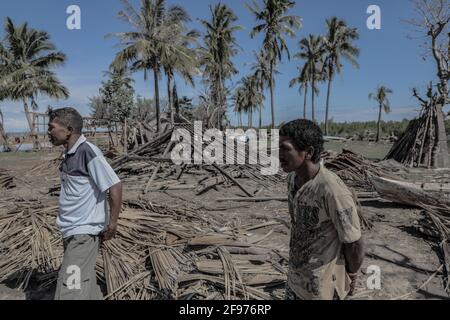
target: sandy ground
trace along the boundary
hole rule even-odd
[[[438,268],[442,262],[437,246],[437,239],[431,239],[416,231],[415,222],[423,216],[420,210],[406,207],[382,200],[362,201],[365,216],[374,224],[373,229],[364,232],[367,246],[367,255],[359,279],[356,294],[352,299],[391,299],[410,293],[409,299],[449,299],[444,289],[444,274],[439,273],[422,290],[416,291]],[[237,187],[219,187],[193,199],[188,190],[178,190],[151,192],[147,197],[157,202],[175,205],[187,202],[207,210],[212,217],[224,225],[247,225],[276,220],[281,224],[257,230],[257,234],[266,235],[273,230],[261,243],[278,249],[284,254],[288,255],[289,233],[289,217],[286,202],[273,201],[260,203],[224,202],[218,203],[216,198],[238,196],[242,193]],[[25,172],[36,165],[56,158],[60,154],[56,151],[52,153],[40,152],[0,154],[0,167],[9,170],[17,177],[23,177]],[[7,196],[39,196],[39,190],[45,191],[58,182],[57,174],[53,173],[43,179],[23,178],[30,186],[12,189]],[[388,145],[369,146],[365,143],[345,144],[338,142],[328,143],[326,148],[339,151],[343,148],[361,152],[371,158],[378,158],[389,149]],[[40,292],[33,289],[26,293],[14,288],[14,284],[0,284],[0,299],[51,299],[51,292]],[[378,267],[381,273],[381,289],[368,288],[367,283],[371,278],[367,271],[368,266]],[[284,196],[286,186],[282,184],[275,190],[262,190],[259,195]],[[134,193],[135,184],[125,184],[125,193],[129,196]],[[255,190],[259,187],[252,182],[246,182],[247,187]],[[188,173],[182,177],[188,184],[190,178]]]

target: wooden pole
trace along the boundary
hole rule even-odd
[[[235,197],[231,197],[229,198],[219,198],[215,200],[218,202],[232,201],[243,202],[256,202],[275,201],[280,201],[285,202],[288,200],[287,197],[255,197],[249,198]]]
[[[156,176],[160,169],[162,165],[162,163],[159,163],[153,172],[153,173],[149,180],[148,181],[144,190],[144,194],[146,194],[152,182],[156,177]],[[172,141],[170,141],[167,146],[163,155],[163,158],[166,158],[171,149],[172,146],[174,142]]]
[[[124,145],[123,143],[124,147],[124,154],[127,155],[128,144],[127,133],[127,120],[125,117],[124,124],[123,133]]]
[[[230,180],[237,186],[249,197],[253,197],[253,195],[248,192],[241,184],[224,170],[220,168],[217,164],[212,164],[212,166],[222,173],[225,176]]]

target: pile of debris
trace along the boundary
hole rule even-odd
[[[15,199],[15,202],[8,207],[1,211],[0,218],[0,282],[8,279],[15,278],[20,280],[22,288],[26,288],[31,277],[34,273],[45,274],[55,271],[60,265],[62,256],[61,239],[60,234],[56,225],[56,216],[58,209],[56,202],[49,199],[45,199],[45,203],[37,200],[30,201],[28,200]]]
[[[393,173],[387,168],[364,158],[364,157],[349,150],[345,150],[334,158],[329,157],[325,154],[325,166],[330,170],[334,172],[350,187],[358,191],[369,192],[375,191],[370,178],[373,176],[389,177],[393,177]]]
[[[273,175],[262,175],[262,165],[258,164],[225,165],[207,164],[203,162],[199,164],[187,164],[175,166],[169,156],[175,146],[175,142],[171,140],[173,130],[167,130],[166,132],[127,155],[121,156],[113,161],[112,165],[123,181],[130,183],[145,195],[148,191],[165,190],[194,189],[196,195],[204,193],[219,185],[236,185],[248,197],[254,197],[259,190],[250,190],[236,179],[246,179],[251,180],[261,187],[269,189],[284,179],[281,173]],[[194,183],[186,185],[179,181],[182,174],[190,174],[198,177]],[[233,160],[240,156],[248,160],[249,158],[248,147],[245,153],[236,148]],[[195,136],[193,126],[189,125],[178,125],[177,128],[183,128],[189,131],[193,140]],[[204,144],[201,150],[192,148],[192,154],[202,152]],[[236,163],[227,158],[223,163]],[[224,144],[223,150],[227,149]]]
[[[169,156],[175,146],[172,137],[173,130],[168,130],[158,136],[112,161],[112,166],[122,179],[126,188],[137,191],[126,193],[123,211],[120,216],[117,238],[103,244],[97,263],[97,277],[104,286],[105,299],[123,300],[164,299],[282,299],[286,277],[288,258],[280,248],[267,240],[280,223],[269,218],[258,224],[246,225],[209,213],[209,209],[196,203],[195,196],[202,196],[216,188],[237,187],[243,195],[237,199],[256,200],[260,198],[259,192],[264,188],[272,192],[285,186],[284,176],[280,174],[266,176],[261,173],[261,166],[248,164],[219,166],[205,163],[175,166]],[[35,277],[44,287],[54,284],[63,253],[61,237],[56,225],[57,206],[55,197],[46,195],[38,200],[8,199],[3,198],[0,202],[0,282],[10,279],[20,280],[22,288],[26,288],[31,278]],[[348,150],[334,157],[325,155],[325,166],[334,172],[361,195],[374,193],[390,200],[418,206],[427,212],[441,238],[442,248],[449,271],[450,204],[430,196],[422,190],[405,188],[404,182],[396,181],[395,187],[387,186],[386,180],[396,178],[392,170],[382,164],[372,162]],[[192,197],[180,204],[163,205],[152,201],[149,192],[166,190],[192,190]],[[59,166],[60,158],[35,167],[27,174],[54,174]],[[191,125],[182,125],[191,135],[194,140],[195,135]],[[360,215],[364,226],[370,229],[370,222]],[[201,152],[194,147],[191,153]],[[243,151],[236,150],[236,158]],[[286,201],[283,193],[279,200]],[[248,160],[248,149],[244,155]]]
[[[273,232],[273,230],[259,236],[253,232],[258,229],[269,228],[280,223],[274,221],[248,226],[224,226],[208,216],[203,211],[187,208],[162,206],[143,200],[128,200],[119,220],[118,234],[116,238],[103,244],[97,263],[97,272],[99,280],[105,284],[107,299],[259,299],[282,298],[281,294],[276,292],[276,288],[282,288],[286,280],[287,258],[276,249],[259,244]],[[22,288],[26,288],[32,276],[36,275],[44,287],[54,283],[62,256],[62,242],[56,226],[57,205],[46,206],[40,201],[18,201],[11,209],[0,212],[0,281],[14,278],[20,281]],[[51,204],[53,199],[44,199]]]
[[[414,95],[420,102],[422,106],[422,110],[419,118],[412,120],[403,134],[393,146],[387,155],[385,159],[393,159],[400,163],[410,167],[424,167],[428,168],[435,167],[448,167],[450,163],[448,158],[448,151],[444,120],[444,115],[442,110],[442,106],[438,104],[438,93],[433,93],[432,84],[428,87],[427,99],[424,99],[419,96],[416,90],[414,90]]]
[[[0,189],[10,189],[16,187],[15,183],[14,182],[14,177],[8,173],[8,171],[0,168]]]
[[[46,161],[35,166],[29,170],[25,173],[25,177],[30,177],[41,176],[52,177],[59,174],[59,168],[63,159],[62,156],[62,152],[57,158]]]
[[[265,289],[271,290],[275,286],[283,286],[285,282],[286,265],[280,266],[284,258],[274,249],[258,244],[272,232],[262,236],[252,235],[253,230],[269,227],[278,223],[273,221],[264,224],[237,228],[223,227],[212,222],[211,217],[201,216],[198,210],[192,211],[182,211],[139,201],[128,203],[129,208],[124,213],[121,219],[118,238],[106,244],[102,251],[103,263],[107,262],[103,270],[108,290],[107,298],[116,299],[225,299],[236,298],[267,299],[271,297]],[[143,207],[147,211],[140,211]]]

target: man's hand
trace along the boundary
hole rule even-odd
[[[348,294],[349,296],[353,296],[355,291],[356,283],[358,277],[358,273],[348,273],[349,276],[351,280],[350,286],[350,290]]]
[[[361,239],[353,243],[343,245],[343,250],[345,258],[346,264],[346,269],[347,273],[351,279],[350,289],[349,296],[352,296],[354,292],[356,284],[358,272],[361,267],[365,255],[364,242],[363,238],[359,238]]]
[[[117,230],[117,224],[110,223],[106,229],[101,234],[101,240],[104,242],[111,240],[111,239],[115,238],[115,237]]]
[[[113,186],[109,190],[109,197],[110,213],[110,217],[109,224],[105,230],[102,234],[102,241],[108,241],[114,238],[116,234],[119,215],[121,210],[122,200],[122,183],[119,183]]]

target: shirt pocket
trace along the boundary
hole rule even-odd
[[[64,188],[65,195],[69,200],[73,200],[78,199],[84,196],[86,192],[90,185],[89,179],[88,177],[76,176],[71,176],[66,174],[65,173],[62,182],[62,184]]]

